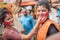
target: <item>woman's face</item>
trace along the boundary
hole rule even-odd
[[[13,18],[11,14],[6,14],[6,19],[5,17],[4,24],[7,26],[9,26],[13,25]]]
[[[24,8],[21,12],[24,14],[22,15],[26,15],[27,14],[27,10],[25,9]]]
[[[38,6],[37,9],[38,18],[44,19],[42,20],[45,21],[48,17],[48,12],[49,12],[47,8],[42,5],[40,6]]]

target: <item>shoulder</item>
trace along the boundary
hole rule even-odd
[[[34,18],[30,15],[27,15],[32,19]]]
[[[46,21],[46,23],[52,24],[56,24],[54,21],[49,19],[49,20]]]

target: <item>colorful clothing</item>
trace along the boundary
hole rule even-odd
[[[24,16],[24,15],[20,17],[19,20],[23,26],[26,32],[24,33],[28,34],[32,29],[35,24],[34,19],[29,15]]]
[[[53,21],[51,20],[47,20],[42,26],[39,30],[37,36],[37,40],[45,40],[47,36],[49,36],[60,31],[60,27]]]
[[[17,30],[13,29],[14,28],[8,29],[6,28],[3,33],[2,38],[3,36],[3,40],[20,40],[20,36],[21,38],[20,34]]]

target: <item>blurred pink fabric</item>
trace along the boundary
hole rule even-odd
[[[3,38],[3,40],[22,40],[20,38],[20,34],[16,29],[10,28],[12,29],[5,29],[2,36]]]

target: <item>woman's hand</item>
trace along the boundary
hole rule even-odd
[[[41,25],[45,20],[47,18],[43,17],[39,17],[38,19],[38,23],[39,21]]]

